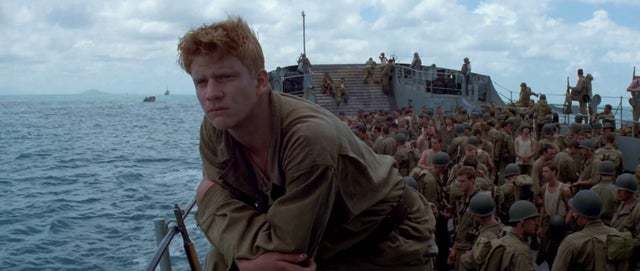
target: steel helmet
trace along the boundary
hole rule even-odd
[[[504,177],[507,178],[516,175],[521,175],[520,168],[516,163],[511,163],[507,165],[504,170]]]
[[[473,196],[470,200],[468,209],[470,213],[481,217],[488,216],[494,213],[496,205],[494,201],[491,196],[480,192]]]
[[[432,156],[432,164],[440,166],[444,166],[450,163],[450,159],[449,155],[445,152],[438,152]]]
[[[517,200],[509,209],[509,222],[511,223],[515,222],[519,222],[529,218],[536,217],[539,215],[536,207],[532,202],[524,200]]]
[[[615,166],[612,161],[604,160],[606,161],[601,161],[598,168],[598,171],[600,175],[609,176],[614,176],[615,174]]]
[[[637,187],[638,185],[636,179],[634,175],[629,173],[624,173],[617,177],[617,178],[614,185],[619,189],[625,190],[633,193],[637,192]]]
[[[602,211],[603,205],[602,201],[594,191],[590,190],[581,190],[571,199],[569,201],[569,205],[579,214],[586,217],[591,218],[599,218]]]

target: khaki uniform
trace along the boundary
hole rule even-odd
[[[456,204],[456,217],[454,221],[455,227],[456,225],[453,249],[456,254],[455,265],[454,263],[455,270],[464,270],[461,260],[461,256],[472,249],[474,243],[478,235],[478,223],[473,219],[472,215],[468,210],[470,197],[461,204]]]
[[[634,255],[630,262],[630,270],[634,270],[640,260],[640,248],[638,247],[640,243],[640,200],[635,199],[631,205],[627,206],[620,204],[611,222],[611,226],[621,232],[630,232],[633,238],[636,245],[634,249]]]
[[[516,190],[517,188],[513,182],[506,182],[499,187],[500,195],[501,195],[500,200],[496,200],[497,210],[497,214],[499,218],[503,221],[508,221],[509,216],[508,215],[508,211],[512,204],[517,200],[516,195]]]
[[[478,232],[478,236],[473,246],[471,251],[461,256],[461,262],[464,270],[479,270],[480,265],[483,263],[490,249],[488,251],[486,248],[487,246],[491,246],[491,242],[500,238],[504,235],[503,226],[501,223],[490,225],[484,225],[479,228]]]
[[[447,194],[445,190],[445,186],[441,183],[437,177],[435,176],[427,169],[416,168],[412,171],[411,176],[416,180],[417,186],[417,191],[424,196],[427,201],[436,205],[437,209],[440,211],[444,211],[447,206],[448,208],[447,199]]]
[[[606,182],[602,181],[594,186],[590,189],[595,192],[602,201],[603,205],[601,216],[601,219],[609,226],[611,221],[618,208],[619,203],[616,197],[617,189],[611,182]]]
[[[500,166],[501,169],[508,164],[514,162],[515,160],[515,154],[514,139],[512,135],[503,130],[500,131],[501,135],[501,140],[502,142],[501,151],[498,158],[499,160],[503,165]]]
[[[615,121],[615,117],[613,113],[611,112],[607,113],[603,112],[597,114],[597,119],[599,120],[612,122]]]
[[[519,101],[518,99],[517,105],[523,107],[528,107],[530,104],[531,103],[530,96],[533,95],[531,88],[527,87],[521,87],[520,92]]]
[[[207,256],[206,270],[227,270],[237,259],[252,259],[267,252],[305,253],[315,258],[319,270],[334,270],[338,267],[349,270],[425,270],[429,265],[427,241],[432,240],[435,223],[431,209],[426,207],[423,198],[416,192],[406,186],[393,166],[393,157],[377,155],[351,132],[349,128],[332,114],[302,99],[285,94],[271,93],[272,129],[268,163],[264,172],[256,168],[246,156],[241,145],[226,131],[215,129],[206,117],[202,123],[200,149],[205,177],[218,183],[207,190],[199,204],[196,219],[200,228],[215,249]],[[391,220],[387,218],[403,212],[403,220]]]
[[[371,79],[373,79],[376,66],[376,65],[375,61],[371,60],[369,60],[365,63],[366,65],[366,66],[364,70],[365,74],[364,80],[362,81],[366,84],[369,83]]]
[[[581,171],[579,179],[582,180],[588,180],[590,181],[592,185],[594,185],[598,183],[600,179],[600,176],[598,170],[599,161],[592,157],[592,158],[584,163]]]
[[[604,161],[608,160],[613,162],[616,169],[616,173],[621,173],[623,168],[623,161],[622,152],[611,145],[608,144],[598,149],[594,153],[594,157],[600,161]]]
[[[581,270],[606,271],[609,270],[625,270],[623,269],[618,269],[619,265],[625,265],[626,263],[611,264],[607,259],[606,247],[598,245],[596,238],[605,238],[609,234],[614,234],[619,232],[613,228],[607,226],[600,220],[594,220],[585,225],[583,229],[568,236],[561,242],[558,252],[553,265],[552,271]]]
[[[615,228],[619,231],[623,232],[624,231],[631,232],[635,239],[640,239],[640,200],[635,199],[633,204],[626,206],[624,204],[620,204],[611,222],[611,227]]]
[[[546,120],[546,116],[553,113],[552,112],[551,107],[549,106],[545,100],[540,100],[539,102],[535,104],[533,110],[535,118],[536,133],[539,137],[541,135],[541,131],[543,126],[544,125]]]
[[[534,270],[534,264],[528,244],[512,233],[508,233],[503,237],[493,242],[492,243],[492,249],[487,257],[485,262],[480,270],[485,271],[530,271]]]
[[[466,144],[468,137],[466,136],[456,136],[451,142],[448,147],[447,151],[450,157],[451,157],[451,161],[453,161],[457,162],[464,154],[464,148]]]
[[[381,81],[383,93],[386,95],[391,95],[392,93],[392,74],[394,70],[394,64],[392,63],[386,63],[388,64],[384,64],[383,69],[381,75]]]
[[[415,160],[415,156],[413,152],[407,147],[403,145],[397,147],[397,151],[394,155],[397,165],[397,167],[401,176],[408,176],[411,170],[416,164]]]
[[[579,173],[577,168],[580,164],[576,161],[573,158],[568,152],[564,151],[557,153],[553,160],[553,164],[557,165],[558,171],[559,179],[566,183],[572,184],[578,180],[578,173]]]
[[[396,153],[397,149],[397,143],[395,139],[391,136],[389,135],[384,135],[382,136],[381,136],[374,142],[373,149],[377,154],[389,155],[393,155]]]
[[[587,109],[586,104],[583,100],[583,95],[588,95],[587,82],[584,76],[580,76],[571,94],[572,95],[574,100],[578,100],[579,101],[579,105],[580,113],[584,115],[588,114],[587,113]]]

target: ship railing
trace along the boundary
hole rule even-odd
[[[195,245],[190,240],[187,229],[184,222],[185,218],[189,215],[196,203],[195,199],[189,203],[186,210],[182,210],[176,203],[174,209],[174,214],[176,219],[175,223],[170,226],[162,220],[156,221],[155,230],[156,239],[159,244],[157,249],[151,261],[145,270],[150,271],[154,271],[159,266],[162,271],[170,271],[171,269],[170,257],[168,248],[172,240],[179,234],[180,234],[183,240],[183,245],[188,263],[192,271],[200,271],[201,269],[200,263],[195,249]]]

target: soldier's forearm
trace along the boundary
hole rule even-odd
[[[333,170],[328,167],[319,167],[298,176],[293,176],[287,186],[288,193],[276,200],[267,213],[262,214],[257,212],[253,207],[233,198],[230,193],[219,185],[211,187],[204,196],[198,211],[197,218],[198,223],[208,239],[230,261],[238,259],[250,259],[267,252],[300,253],[314,254],[326,226],[336,193],[333,183]]]

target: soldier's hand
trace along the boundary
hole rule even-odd
[[[312,258],[309,257],[305,254],[287,254],[275,252],[270,252],[261,255],[252,260],[237,260],[238,269],[242,271],[251,271],[255,270],[264,271],[316,271],[316,265]]]

